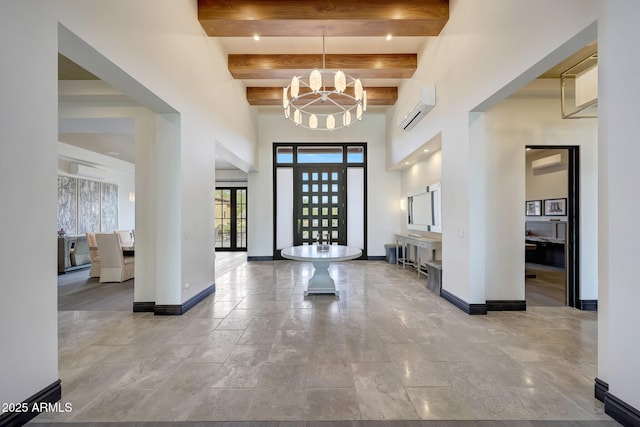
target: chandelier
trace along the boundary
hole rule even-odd
[[[308,75],[294,76],[288,86],[283,89],[283,100],[284,116],[294,122],[295,125],[314,130],[332,130],[350,126],[353,119],[360,120],[367,106],[367,100],[366,93],[359,78],[354,78],[346,74],[341,70],[326,70],[325,65],[325,41],[323,36],[322,70],[316,68]],[[328,82],[334,86],[327,86]]]

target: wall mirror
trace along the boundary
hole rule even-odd
[[[441,232],[441,187],[440,182],[432,185],[427,186],[422,189],[408,193],[407,198],[407,229],[434,232]]]

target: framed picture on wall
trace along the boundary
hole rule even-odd
[[[525,204],[525,215],[528,216],[541,216],[542,214],[542,201],[540,200],[533,200],[531,201],[526,201]]]
[[[544,199],[544,216],[567,216],[567,198],[561,198],[557,199]]]

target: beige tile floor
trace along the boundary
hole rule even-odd
[[[489,420],[610,420],[592,394],[596,374],[597,314],[561,307],[531,307],[525,312],[492,312],[486,316],[468,316],[424,287],[425,278],[416,278],[415,272],[379,261],[352,261],[332,265],[330,270],[341,292],[339,298],[327,295],[302,296],[313,265],[286,261],[241,263],[218,274],[215,293],[183,316],[158,317],[148,313],[69,311],[59,312],[59,372],[63,388],[62,402],[72,403],[72,412],[65,414],[43,414],[33,421],[89,421],[378,420],[480,419]]]

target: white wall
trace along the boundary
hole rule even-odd
[[[638,329],[640,313],[636,306],[640,298],[640,287],[638,283],[638,256],[637,243],[640,239],[640,226],[637,213],[640,208],[640,202],[636,196],[640,173],[637,162],[640,157],[640,146],[637,142],[638,134],[637,101],[640,90],[637,78],[640,62],[638,55],[628,55],[633,41],[640,37],[640,28],[637,24],[637,18],[640,14],[640,3],[632,0],[621,0],[614,2],[605,2],[602,22],[599,26],[599,178],[599,270],[598,377],[608,383],[610,392],[636,409],[640,409],[640,370],[637,365],[640,358],[640,342]]]
[[[223,170],[216,169],[215,176],[216,186],[237,187],[246,187],[248,179],[248,174],[240,170],[236,170],[222,169]]]
[[[1,2],[0,18],[1,54],[13,60],[3,65],[0,125],[1,179],[14,185],[2,187],[3,203],[16,209],[2,209],[1,218],[6,227],[5,237],[13,243],[1,249],[3,273],[0,313],[2,352],[0,402],[19,402],[57,381],[56,220],[57,133],[58,101],[57,63],[59,22],[102,55],[102,62],[83,51],[70,58],[144,105],[152,98],[162,100],[180,115],[180,128],[172,137],[180,153],[178,202],[179,216],[169,219],[181,243],[168,265],[180,273],[161,303],[179,304],[213,283],[213,195],[215,141],[231,146],[247,165],[254,165],[256,134],[242,84],[231,79],[226,68],[226,57],[217,42],[206,37],[197,19],[197,1],[179,2],[168,0],[138,0],[134,2],[116,2],[63,0],[45,3],[26,0]],[[137,88],[129,95],[127,83],[137,81]],[[188,231],[191,238],[183,239],[183,227]],[[144,199],[137,188],[137,202]],[[192,285],[184,291],[186,280]],[[31,173],[24,179],[27,167]]]
[[[295,126],[292,122],[283,118],[281,109],[261,109],[259,113],[259,166],[257,172],[249,173],[248,206],[248,256],[273,256],[273,186],[272,143],[280,142],[366,142],[368,167],[367,172],[367,213],[368,217],[367,242],[369,256],[385,256],[384,244],[394,242],[394,234],[400,231],[400,172],[385,172],[385,125],[384,112],[366,111],[362,121],[354,124],[350,127],[329,132],[321,131],[313,131]]]
[[[487,235],[478,213],[487,210],[485,182],[488,170],[477,160],[484,158],[482,119],[470,113],[484,111],[597,37],[595,26],[590,26],[598,17],[597,1],[571,0],[560,2],[549,0],[534,2],[506,0],[458,0],[451,3],[450,19],[439,37],[429,40],[419,58],[419,68],[412,80],[400,88],[398,104],[389,120],[390,165],[394,166],[440,132],[442,136],[442,165],[443,267],[448,273],[443,276],[443,288],[469,303],[485,303],[485,266],[481,252],[487,245]],[[402,132],[396,125],[417,100],[418,89],[426,84],[436,84],[436,106],[411,132]]]
[[[534,177],[544,183],[542,192],[526,194],[526,182],[527,171],[531,172],[530,159],[550,154],[542,154],[526,159],[526,146],[564,145],[580,147],[580,214],[580,272],[581,286],[580,299],[597,299],[598,286],[597,251],[598,208],[597,187],[597,119],[565,120],[560,118],[560,94],[553,91],[547,96],[512,96],[487,111],[484,116],[486,156],[485,198],[491,202],[487,206],[484,226],[487,234],[485,250],[487,254],[485,278],[487,300],[524,300],[524,255],[525,221],[524,210],[525,200],[561,197],[567,197],[567,171]],[[549,93],[548,88],[559,88],[559,83],[551,78],[533,82],[528,88],[534,88],[543,93]],[[526,217],[526,220],[544,219],[544,217]]]
[[[57,68],[56,21],[50,18],[55,15],[54,2],[10,1],[0,5],[0,54],[11,61],[3,61],[0,105],[0,179],[3,184],[0,191],[3,207],[0,211],[0,222],[3,226],[3,237],[10,243],[0,248],[2,279],[0,283],[0,336],[2,359],[0,366],[0,402],[20,402],[58,380],[57,353],[56,227],[57,217]]]
[[[169,0],[138,0],[124,3],[104,2],[97,0],[80,1],[74,0],[60,0],[59,21],[144,86],[181,113],[194,118],[202,129],[207,131],[207,140],[212,143],[215,139],[232,148],[234,153],[250,164],[254,164],[255,146],[255,131],[242,83],[232,80],[226,66],[226,53],[215,38],[206,37],[204,31],[197,20],[197,1],[177,2]],[[119,83],[108,82],[116,88],[123,89]]]
[[[640,207],[637,197],[630,197],[630,186],[640,181],[636,122],[637,78],[640,58],[629,53],[632,41],[640,37],[637,21],[640,5],[636,0],[539,0],[452,0],[451,18],[440,37],[432,39],[421,56],[416,77],[401,89],[399,103],[388,125],[391,166],[437,134],[442,133],[442,162],[445,288],[471,303],[484,302],[485,292],[477,292],[472,281],[479,268],[470,258],[476,226],[471,212],[484,211],[475,184],[484,182],[485,168],[476,168],[479,133],[475,127],[484,120],[468,113],[487,109],[595,37],[595,22],[598,17],[600,107],[598,169],[599,207],[599,343],[598,376],[610,384],[610,392],[640,409],[640,370],[636,368],[640,355],[637,271],[637,246],[640,230],[635,214]],[[205,38],[196,18],[196,1],[144,0],[121,2],[62,0],[55,2],[24,0],[1,2],[0,29],[2,56],[13,59],[3,65],[0,125],[0,179],[16,185],[2,187],[3,206],[17,206],[21,209],[1,209],[0,215],[9,245],[0,249],[3,271],[0,313],[2,352],[0,402],[19,402],[57,379],[56,275],[55,236],[42,240],[55,230],[56,218],[57,19],[172,107],[183,117],[179,143],[186,162],[192,160],[189,152],[204,148],[204,159],[212,157],[207,145],[218,139],[242,155],[248,164],[256,165],[259,156],[261,171],[248,179],[256,188],[254,205],[271,214],[271,154],[264,155],[263,145],[286,137],[302,141],[297,131],[278,132],[285,122],[261,123],[261,153],[254,144],[257,134],[240,86],[232,82],[224,66],[224,55],[216,42]],[[397,226],[400,177],[384,172],[384,128],[372,122],[362,130],[350,129],[355,140],[381,141],[380,160],[371,160],[368,178],[380,172],[376,197],[369,199],[369,210],[381,211],[370,216],[369,230],[380,242],[369,242],[372,249],[386,243]],[[428,83],[437,83],[438,106],[412,131],[400,136],[394,123],[416,102],[414,89]],[[213,210],[206,191],[214,181],[199,182],[207,173],[200,170],[185,178],[185,183],[197,186],[184,193],[200,197],[180,200],[184,218],[200,220],[195,211]],[[266,246],[260,240],[265,233],[252,226],[255,255],[271,255],[271,217],[263,221],[255,209],[249,219],[266,229]],[[188,241],[192,251],[205,253],[214,245],[212,237]],[[212,278],[212,261],[187,267]],[[209,225],[192,223],[193,231],[208,235]],[[33,173],[26,179],[17,180],[27,166]],[[10,226],[18,223],[30,223],[29,229]],[[192,284],[196,290],[209,283]],[[29,271],[29,281],[24,281],[24,271]]]
[[[533,149],[526,152],[525,171],[525,200],[537,200],[544,201],[545,199],[568,198],[568,150],[564,149]],[[562,161],[560,165],[552,166],[534,170],[532,166],[532,162],[539,159],[559,154]],[[526,217],[525,220],[549,220],[549,218],[541,217]],[[594,118],[586,122],[588,128],[592,128],[593,124],[597,122]],[[593,128],[593,134],[597,137],[597,128]],[[597,140],[592,144],[596,146]],[[559,218],[564,220],[567,218]]]
[[[597,37],[599,52],[598,178],[589,178],[598,188],[598,213],[582,220],[594,222],[599,238],[587,242],[598,250],[598,276],[599,332],[598,377],[609,383],[611,392],[636,408],[640,408],[640,370],[636,368],[640,355],[640,342],[636,326],[640,321],[640,315],[636,307],[640,296],[637,278],[635,243],[640,239],[640,228],[634,215],[640,207],[637,197],[630,197],[630,183],[640,182],[640,171],[636,166],[640,146],[632,143],[637,139],[636,104],[638,89],[636,74],[640,66],[638,55],[628,55],[634,35],[640,36],[636,18],[640,13],[640,4],[632,0],[615,1],[577,0],[560,2],[549,0],[534,2],[507,0],[458,0],[451,3],[451,17],[440,37],[430,41],[420,58],[418,71],[412,81],[401,89],[398,105],[390,120],[390,166],[396,165],[425,141],[441,132],[443,151],[443,223],[444,269],[450,272],[443,277],[443,287],[471,303],[482,303],[484,299],[484,261],[476,262],[477,251],[486,246],[487,235],[472,227],[480,228],[485,221],[477,221],[478,212],[486,212],[484,187],[488,168],[474,166],[469,159],[484,160],[487,154],[478,148],[485,132],[476,132],[477,118],[468,112],[486,110]],[[403,136],[394,126],[416,101],[416,88],[433,83],[437,85],[437,106],[414,130]],[[521,216],[522,198],[517,211],[510,214],[514,219]],[[510,151],[501,155],[505,158],[516,153]],[[583,163],[581,168],[589,170],[589,165]],[[580,295],[588,300],[593,295]],[[468,73],[470,63],[474,73]]]
[[[214,163],[216,142],[233,149],[235,155],[248,165],[255,164],[255,130],[242,85],[231,78],[226,68],[226,55],[216,40],[206,37],[197,20],[197,2],[184,2],[139,0],[132,3],[79,2],[70,0],[59,2],[58,18],[62,24],[111,63],[98,70],[90,67],[97,62],[80,55],[71,58],[135,100],[158,113],[177,112],[178,131],[158,130],[157,138],[173,137],[173,141],[163,141],[163,144],[176,144],[179,161],[178,170],[157,168],[154,172],[162,183],[164,173],[179,181],[178,187],[170,187],[176,194],[167,194],[168,188],[156,188],[156,197],[144,203],[156,203],[155,210],[168,199],[180,204],[179,213],[156,223],[155,233],[175,236],[170,239],[178,248],[178,252],[155,254],[156,289],[155,300],[157,304],[180,304],[214,283],[213,247],[215,238],[213,220]],[[146,93],[151,93],[171,108],[158,109],[147,104],[149,97]],[[125,72],[126,76],[118,76],[113,64]],[[131,87],[130,80],[140,83],[141,87]],[[159,118],[158,125],[172,123]],[[160,277],[168,282],[160,286]],[[156,240],[156,251],[162,246]],[[181,242],[173,242],[178,235]],[[176,263],[175,257],[182,259]]]

